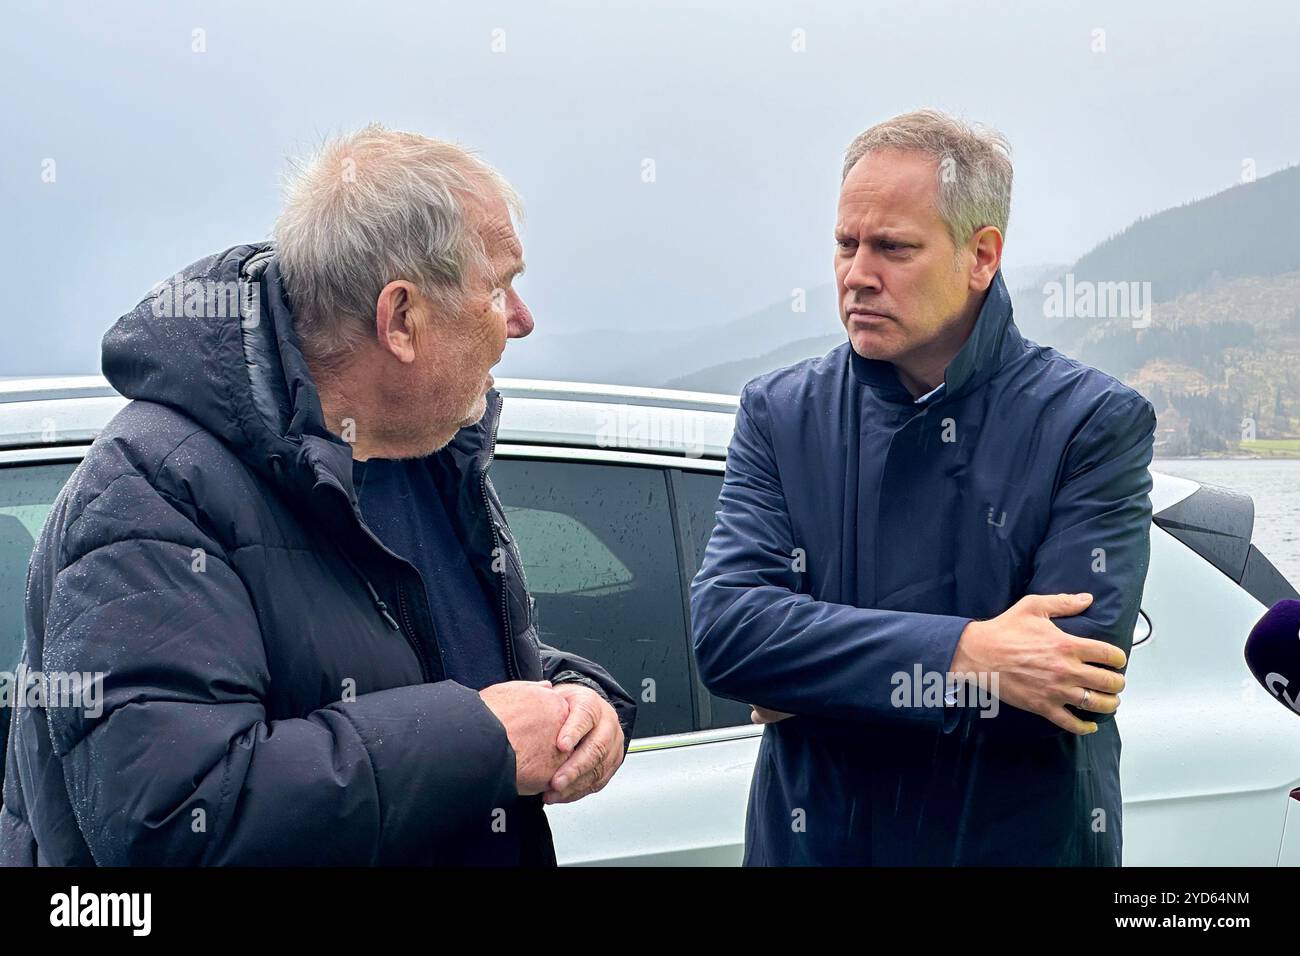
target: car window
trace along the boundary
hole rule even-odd
[[[716,509],[723,476],[719,473],[680,472],[678,476],[677,495],[692,565],[687,569],[689,581],[698,570],[716,521]],[[726,727],[750,723],[750,706],[746,704],[709,694],[711,713],[706,725],[711,728]]]
[[[0,670],[13,671],[20,657],[24,633],[24,604],[27,568],[34,542],[60,490],[75,467],[72,463],[16,466],[0,469]]]
[[[678,497],[685,506],[682,510],[685,533],[694,565],[689,570],[692,577],[699,568],[716,520],[716,509],[722,483],[723,475],[719,473],[680,472],[678,478]]]
[[[685,732],[694,728],[693,691],[687,657],[686,621],[665,471],[656,468],[557,461],[499,458],[492,466],[492,480],[503,503],[524,564],[530,590],[536,600],[541,641],[587,658],[605,667],[639,704],[635,732],[638,737]]]
[[[55,500],[75,465],[68,464],[25,465],[0,468],[0,670],[12,675],[20,662],[25,630],[25,601],[27,569],[34,543]],[[4,774],[4,759],[12,708],[0,706],[0,783]]]
[[[520,540],[547,542],[546,549],[535,549],[527,570],[528,583],[532,594],[612,594],[634,588],[633,574],[592,530],[572,516],[559,512],[505,505],[505,509],[511,529]]]

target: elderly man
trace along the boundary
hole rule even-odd
[[[827,355],[759,377],[744,389],[713,534],[692,591],[694,637],[701,678],[715,693],[756,704],[754,720],[766,724],[750,795],[745,855],[748,864],[1119,864],[1121,847],[1120,738],[1114,717],[1148,563],[1153,410],[1143,397],[1104,374],[1020,337],[999,270],[1013,175],[1004,140],[934,111],[920,111],[872,127],[852,142],[845,159],[835,235],[835,272],[847,342]]]
[[[488,474],[500,408],[490,372],[508,341],[531,332],[533,320],[511,283],[524,267],[511,216],[518,200],[498,173],[460,149],[425,137],[370,127],[332,143],[298,176],[275,228],[276,244],[241,245],[201,260],[122,317],[103,339],[103,372],[131,402],[108,424],[58,499],[31,559],[24,662],[28,667],[103,673],[103,709],[98,716],[68,709],[22,710],[11,732],[0,829],[0,860],[12,864],[554,864],[543,804],[576,800],[604,786],[623,759],[636,708],[601,666],[540,644],[519,556]]]

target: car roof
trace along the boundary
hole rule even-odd
[[[520,379],[499,379],[495,385],[504,398],[499,440],[505,442],[596,447],[699,457],[724,458],[739,400],[735,396],[659,389]],[[0,379],[0,449],[89,442],[126,402],[100,375]]]
[[[495,386],[505,399],[498,437],[501,443],[581,447],[665,455],[685,459],[725,459],[739,399],[732,395],[650,388],[525,379],[498,379]],[[99,374],[0,379],[0,449],[44,448],[88,444],[126,402]],[[1157,512],[1191,495],[1199,488],[1198,482],[1153,472],[1152,506]]]

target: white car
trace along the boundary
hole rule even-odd
[[[640,702],[635,739],[624,767],[602,793],[548,811],[561,864],[739,864],[746,800],[761,729],[748,723],[749,707],[710,695],[698,682],[690,649],[688,587],[709,537],[737,402],[732,397],[634,388],[503,380],[497,386],[506,397],[492,476],[519,542],[545,640],[603,663]],[[1120,712],[1125,865],[1296,865],[1300,859],[1300,723],[1254,681],[1243,660],[1244,638],[1268,605],[1297,592],[1250,543],[1254,509],[1248,496],[1154,473],[1151,564]],[[125,402],[99,377],[0,381],[0,668],[14,668],[20,654],[26,565],[33,542],[61,486],[99,430]]]

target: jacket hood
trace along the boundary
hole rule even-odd
[[[954,398],[971,391],[988,381],[1003,365],[1023,349],[1023,339],[1013,321],[1011,300],[1000,269],[990,284],[970,336],[945,371],[942,398]],[[852,373],[855,379],[873,389],[883,400],[911,405],[915,399],[899,380],[894,364],[887,361],[863,358],[850,347],[849,352]]]
[[[292,491],[309,492],[321,480],[348,478],[351,456],[349,447],[326,429],[320,401],[293,328],[292,313],[283,288],[273,250],[269,244],[244,244],[195,262],[159,284],[130,312],[121,317],[102,339],[102,369],[107,380],[124,396],[172,407],[216,435],[261,476]]]
[[[192,264],[158,285],[130,312],[122,316],[103,337],[102,366],[105,377],[124,397],[168,405],[216,435],[261,476],[292,495],[310,495],[324,485],[337,487],[352,501],[351,447],[327,428],[316,388],[295,331],[292,308],[271,243],[243,244]],[[500,400],[492,394],[483,420],[458,434],[450,450],[458,468],[467,467],[478,457],[495,425]]]

